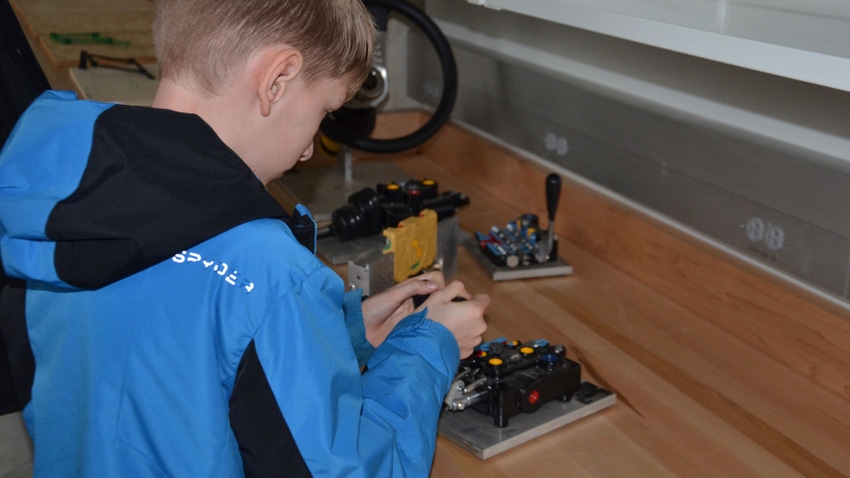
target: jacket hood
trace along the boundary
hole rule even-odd
[[[270,195],[248,167],[199,116],[160,109],[78,101],[72,93],[49,91],[38,98],[22,116],[0,153],[0,258],[8,276],[64,287],[99,288],[144,269],[198,243],[245,222],[266,217],[280,218],[290,223],[290,217]],[[312,224],[312,218],[298,216],[298,222]]]

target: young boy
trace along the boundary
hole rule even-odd
[[[3,291],[0,315],[34,448],[36,476],[427,476],[433,456],[438,413],[460,359],[480,343],[488,297],[470,295],[458,281],[447,285],[439,274],[420,276],[364,301],[313,255],[314,224],[303,208],[286,215],[263,186],[312,154],[312,139],[324,114],[342,106],[366,76],[375,31],[360,0],[157,0],[154,37],[162,78],[152,109],[78,101],[68,94],[48,91],[27,110],[0,155],[0,252],[6,273],[17,280]],[[431,294],[420,310],[413,311],[412,296]]]

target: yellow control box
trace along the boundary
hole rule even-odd
[[[383,235],[387,238],[383,253],[394,253],[394,281],[400,282],[416,274],[422,270],[432,265],[436,257],[437,245],[437,215],[435,211],[426,208],[417,216],[407,218],[400,222],[397,227],[384,229]]]

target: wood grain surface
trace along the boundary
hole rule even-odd
[[[51,65],[57,68],[70,68],[79,64],[81,50],[85,50],[89,53],[124,58],[134,58],[141,63],[155,63],[155,58],[150,31],[153,18],[152,0],[11,0],[10,3],[14,8],[22,26],[32,42],[42,49]],[[81,43],[63,44],[50,39],[50,33],[67,34],[81,33],[96,32],[103,36],[131,43],[127,45],[117,45],[98,43]]]
[[[483,476],[509,477],[520,476],[681,476],[847,476],[850,472],[850,324],[846,308],[818,300],[806,291],[755,270],[722,252],[668,227],[566,177],[556,220],[562,256],[576,267],[574,275],[566,277],[494,282],[465,250],[460,251],[458,278],[472,291],[489,293],[493,301],[488,313],[488,339],[503,336],[522,340],[542,338],[568,345],[569,355],[583,365],[584,377],[619,394],[617,405],[484,461],[440,437],[432,477]],[[457,189],[471,196],[471,204],[459,211],[460,227],[469,232],[504,224],[525,211],[545,216],[544,181],[550,170],[455,126],[448,126],[420,150],[390,157],[356,153],[355,169],[359,161],[392,163],[414,178],[427,177],[438,180],[441,190]],[[404,131],[402,124],[422,119],[396,115],[383,118],[384,128]],[[327,167],[329,160],[318,158],[298,167]],[[344,265],[336,268],[345,277]]]

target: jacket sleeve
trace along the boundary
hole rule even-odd
[[[359,366],[363,367],[371,356],[375,349],[366,338],[361,306],[362,300],[362,290],[347,291],[344,296],[343,305],[346,326],[348,331],[352,346],[356,354]]]
[[[433,458],[438,420],[442,402],[459,363],[459,352],[453,336],[445,327],[427,319],[427,310],[404,318],[369,358],[366,372],[361,374],[345,315],[353,321],[360,312],[358,303],[345,296],[343,282],[329,269],[321,268],[308,276],[279,301],[275,309],[263,323],[254,340],[258,357],[281,412],[304,461],[313,476],[428,476]]]

